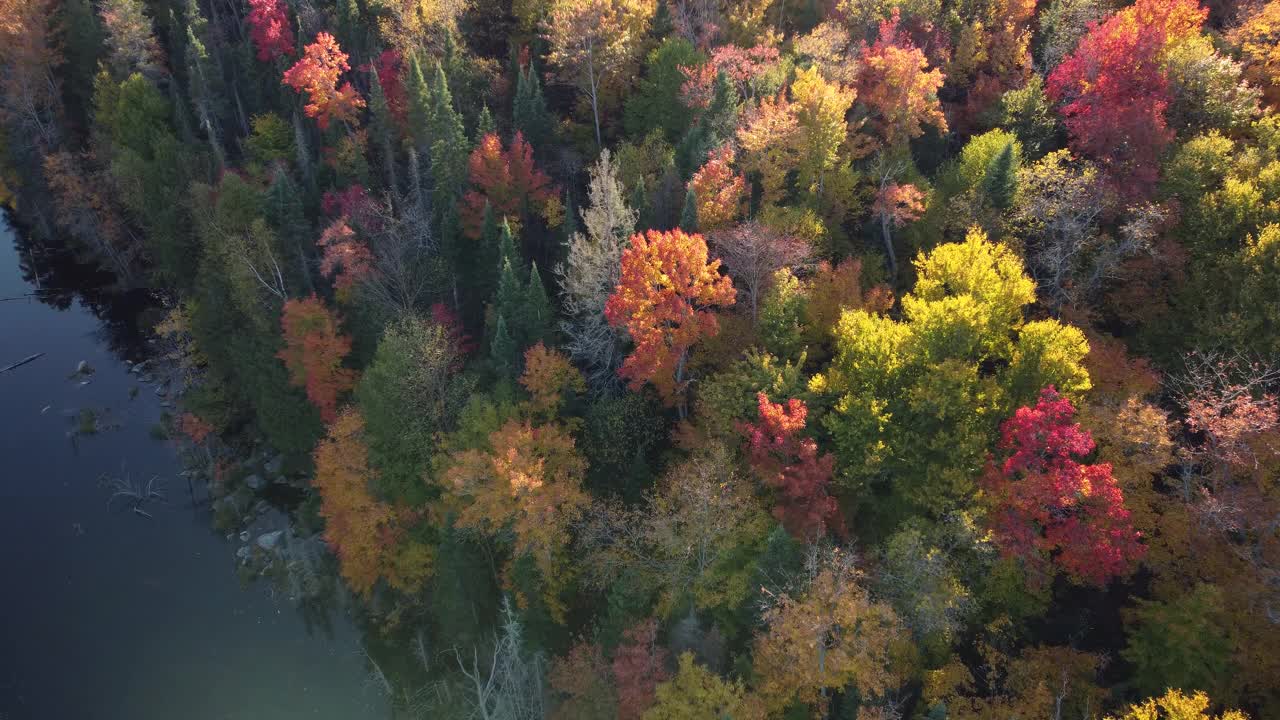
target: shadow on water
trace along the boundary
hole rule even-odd
[[[0,367],[40,352],[40,358],[0,376],[0,563],[7,577],[0,601],[0,718],[7,720],[168,720],[177,716],[194,720],[388,718],[386,697],[368,687],[361,631],[346,613],[340,585],[300,606],[267,577],[243,584],[236,552],[270,529],[287,527],[287,516],[274,510],[263,513],[251,539],[215,531],[205,492],[189,487],[173,445],[155,431],[171,402],[128,363],[146,360],[152,347],[147,330],[161,315],[165,299],[145,290],[120,291],[111,275],[67,253],[20,239],[0,214],[0,298],[20,297],[0,302]],[[163,479],[162,499],[144,492],[152,477]],[[271,506],[291,507],[298,496],[271,497]],[[75,373],[82,360],[91,372]],[[129,481],[112,485],[111,476]]]

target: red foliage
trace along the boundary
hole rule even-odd
[[[365,101],[348,81],[338,86],[340,75],[350,70],[347,53],[343,52],[335,38],[326,32],[317,33],[315,42],[306,46],[304,56],[283,74],[283,83],[298,91],[307,93],[309,102],[304,108],[307,115],[316,119],[318,125],[322,130],[326,129],[331,121],[354,122],[356,111],[365,107]]]
[[[247,20],[250,26],[250,36],[257,48],[257,58],[261,61],[268,62],[284,56],[294,54],[295,39],[289,22],[286,3],[282,0],[249,0],[250,11]]]
[[[623,632],[623,640],[616,650],[612,663],[612,669],[617,691],[619,720],[637,720],[654,704],[656,686],[670,678],[667,668],[667,651],[656,643],[657,621],[651,618]]]
[[[682,99],[687,106],[697,109],[706,109],[713,98],[716,78],[722,70],[743,98],[754,96],[752,84],[777,64],[779,57],[778,48],[762,45],[746,49],[730,44],[716,47],[708,62],[696,67],[680,67],[687,80],[681,87]]]
[[[735,293],[730,277],[719,275],[719,260],[709,262],[707,245],[701,234],[688,235],[678,229],[662,232],[652,230],[633,236],[629,247],[622,252],[620,282],[606,303],[605,316],[613,327],[625,326],[636,348],[623,362],[618,374],[629,380],[636,391],[646,382],[653,383],[666,402],[673,402],[684,386],[684,367],[689,349],[702,337],[715,335],[720,327],[711,307],[733,305]]]
[[[915,185],[907,184],[890,183],[883,186],[877,195],[873,205],[873,213],[895,226],[901,226],[914,221],[918,219],[925,209],[923,201],[926,196]]]
[[[1193,0],[1140,0],[1134,5],[1119,12],[1090,30],[1074,51],[1050,74],[1045,91],[1060,107],[1073,149],[1098,163],[1106,171],[1119,191],[1131,198],[1148,196],[1158,178],[1159,156],[1175,134],[1166,124],[1165,111],[1172,98],[1163,66],[1163,54],[1170,41],[1198,32],[1207,12]]]
[[[177,424],[180,432],[186,436],[196,445],[202,445],[206,440],[214,431],[214,427],[193,413],[187,412],[179,416]]]
[[[793,536],[803,540],[810,540],[828,530],[843,534],[843,526],[836,501],[826,493],[834,468],[834,457],[829,454],[819,455],[816,443],[812,439],[801,436],[807,421],[807,408],[803,401],[793,398],[784,405],[771,402],[765,392],[757,393],[759,419],[754,423],[738,423],[737,428],[746,440],[746,448],[751,466],[764,482],[779,493],[779,503],[773,510],[773,514]]]
[[[324,192],[321,201],[321,209],[327,215],[333,217],[347,217],[361,225],[373,216],[374,202],[364,187],[358,184],[339,190],[329,190]]]
[[[557,196],[558,192],[547,175],[535,166],[531,146],[525,141],[521,132],[517,131],[509,148],[504,151],[497,135],[492,133],[485,136],[469,158],[470,181],[473,187],[462,199],[462,216],[464,231],[469,238],[479,239],[482,229],[485,203],[488,202],[495,217],[500,220],[505,217],[514,224],[521,219],[526,208],[542,209]]]
[[[401,75],[403,67],[401,53],[397,50],[389,49],[383,51],[377,59],[374,68],[386,99],[388,107],[396,121],[402,124],[407,121],[407,98]]]
[[[444,303],[438,302],[431,305],[430,310],[433,321],[444,329],[446,335],[459,355],[464,357],[475,351],[477,344],[471,336],[466,333],[460,318],[454,310]]]
[[[694,190],[697,201],[698,229],[708,231],[728,225],[737,219],[747,198],[747,186],[745,178],[732,169],[735,158],[734,150],[728,143],[709,153],[707,161],[691,178],[690,183]]]
[[[284,306],[281,321],[285,346],[277,355],[287,366],[292,384],[304,387],[309,400],[319,411],[324,422],[332,422],[336,416],[337,396],[355,387],[355,372],[342,367],[342,361],[351,351],[351,338],[338,332],[339,318],[335,313],[331,313],[315,295],[301,300],[288,300]]]
[[[359,282],[373,272],[372,255],[366,245],[356,238],[355,234],[349,226],[345,216],[337,219],[324,230],[319,238],[318,245],[322,252],[320,270],[321,274],[333,281],[340,295],[345,295]]]
[[[1145,551],[1134,528],[1110,464],[1084,465],[1077,461],[1095,448],[1091,434],[1072,421],[1075,411],[1069,400],[1061,397],[1053,387],[1048,387],[1035,407],[1022,407],[1002,425],[1000,449],[1011,452],[1001,465],[989,461],[983,484],[994,502],[990,520],[998,544],[1007,555],[1021,558],[1029,568],[1044,571],[1050,559],[1075,578],[1099,586],[1129,570]]]

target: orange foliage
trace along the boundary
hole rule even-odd
[[[338,333],[339,317],[325,308],[322,302],[313,294],[307,299],[286,301],[281,320],[285,346],[277,355],[288,368],[292,384],[304,387],[308,398],[319,411],[324,422],[332,422],[336,415],[337,396],[355,387],[356,374],[342,366],[342,362],[351,349],[351,337]]]
[[[697,200],[697,212],[698,228],[703,231],[709,231],[731,224],[741,215],[747,195],[746,179],[732,169],[736,156],[731,146],[724,145],[710,153],[707,161],[693,176],[690,181]]]
[[[555,418],[567,392],[583,392],[586,388],[585,381],[580,372],[572,365],[564,354],[554,350],[548,350],[540,340],[525,352],[525,371],[518,382],[531,394],[530,408],[533,412]]]
[[[892,291],[885,285],[879,285],[868,290],[863,291],[861,261],[855,258],[844,259],[834,267],[825,261],[820,264],[809,283],[808,298],[805,309],[807,323],[823,340],[827,339],[844,309],[861,309],[874,313],[883,313],[890,309],[894,302]]]
[[[356,592],[368,597],[379,578],[385,579],[395,588],[409,590],[419,588],[429,572],[431,554],[429,548],[420,544],[403,542],[403,524],[409,516],[374,497],[368,489],[372,473],[368,463],[368,448],[363,436],[364,420],[357,410],[347,409],[330,425],[327,437],[319,442],[313,454],[316,470],[313,482],[321,497],[320,515],[326,520],[324,538],[337,555],[343,577]]]
[[[719,326],[712,307],[733,305],[736,295],[730,278],[719,274],[719,260],[708,262],[708,248],[701,234],[689,235],[678,229],[664,232],[654,231],[633,236],[629,247],[623,252],[620,283],[606,303],[605,314],[610,325],[625,327],[636,347],[618,371],[636,391],[646,382],[652,383],[666,402],[671,403],[684,391],[684,367],[689,349],[702,337],[717,334]]]
[[[937,94],[944,81],[943,73],[936,69],[929,71],[926,57],[899,28],[899,12],[895,9],[892,18],[881,23],[876,42],[862,51],[863,70],[856,95],[873,113],[873,121],[885,145],[895,147],[923,133],[922,124],[930,124],[943,134],[948,128],[941,110]]]
[[[347,53],[343,52],[335,38],[327,32],[317,34],[315,42],[306,46],[304,56],[283,74],[283,82],[297,91],[307,93],[309,102],[304,109],[307,115],[316,119],[318,125],[322,130],[326,129],[331,121],[354,122],[356,111],[365,107],[365,101],[348,81],[338,86],[341,74],[350,70]]]
[[[365,244],[356,239],[354,232],[347,223],[347,218],[344,216],[337,219],[323,231],[318,241],[318,246],[323,252],[320,267],[321,274],[333,281],[341,299],[345,299],[353,287],[373,271],[371,253]]]
[[[518,233],[520,221],[526,209],[533,209],[545,215],[550,211],[558,198],[558,191],[547,175],[535,166],[531,146],[525,141],[521,132],[517,131],[509,148],[505,151],[498,136],[493,133],[485,135],[470,156],[468,164],[472,188],[462,198],[461,213],[464,231],[469,238],[478,239],[481,235],[486,201],[499,224],[504,217],[511,224],[513,233]]]

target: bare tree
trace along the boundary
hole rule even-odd
[[[731,276],[745,289],[753,322],[757,319],[760,299],[766,291],[775,272],[784,267],[794,267],[804,263],[810,258],[810,248],[803,240],[773,230],[755,222],[748,222],[727,230],[715,231],[708,238]]]
[[[428,293],[429,285],[428,260],[436,250],[436,243],[431,231],[430,212],[426,205],[410,196],[401,200],[398,213],[390,199],[378,208],[369,243],[372,271],[361,280],[361,292],[377,305],[397,317],[412,313]]]
[[[455,659],[468,687],[465,702],[468,720],[540,720],[546,715],[545,662],[540,654],[529,655],[523,650],[522,629],[508,599],[504,598],[500,628],[488,663],[481,663],[479,650],[473,647],[470,660],[466,660],[458,649],[454,649]]]
[[[566,348],[574,359],[585,367],[588,380],[597,392],[618,386],[617,370],[623,358],[620,331],[610,326],[604,316],[604,306],[619,282],[621,257],[636,224],[637,214],[626,205],[614,162],[609,151],[604,149],[592,170],[588,191],[589,205],[580,212],[586,233],[576,233],[569,239],[567,261],[557,266],[555,272],[560,284],[564,309],[568,319],[561,323],[567,338]]]

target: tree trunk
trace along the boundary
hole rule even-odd
[[[887,215],[881,214],[881,223],[883,239],[888,258],[891,278],[897,279],[897,262],[891,232],[890,218]]]

